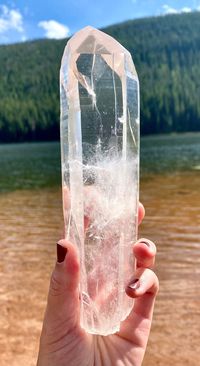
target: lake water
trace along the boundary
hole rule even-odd
[[[155,309],[153,326],[143,366],[187,366],[199,365],[200,358],[200,250],[200,133],[193,134],[149,137],[141,139],[141,174],[140,197],[146,208],[146,217],[140,229],[140,236],[147,237],[155,241],[158,249],[156,268],[160,281],[160,290]],[[0,145],[0,240],[1,251],[0,272],[0,348],[1,366],[20,366],[35,365],[39,337],[50,273],[55,259],[55,243],[63,234],[60,180],[60,152],[58,143],[40,143],[36,144]]]

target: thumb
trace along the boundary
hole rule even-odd
[[[59,295],[66,294],[66,292],[73,292],[77,290],[79,283],[79,262],[77,250],[74,245],[64,239],[57,242],[57,262],[53,271],[51,280],[50,285],[50,289],[51,295],[55,296]]]
[[[59,334],[61,330],[67,332],[79,323],[79,263],[78,254],[75,246],[66,240],[62,239],[57,244],[57,261],[51,277],[48,298],[46,312],[44,321],[44,325],[53,332],[57,330]]]

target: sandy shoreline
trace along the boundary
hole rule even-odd
[[[191,182],[190,177],[157,177],[142,183],[141,192],[141,197],[146,207],[146,218],[141,228],[141,235],[149,237],[157,242],[158,252],[156,270],[160,279],[160,292],[156,303],[153,326],[143,366],[192,366],[200,364],[200,347],[199,343],[200,335],[199,325],[200,319],[200,268],[199,247],[200,239],[199,188],[199,180],[194,178]],[[1,366],[36,366],[36,360],[40,330],[45,305],[49,279],[55,258],[55,243],[62,235],[62,214],[60,193],[55,188],[31,191],[18,191],[0,195],[0,216],[1,250],[0,277],[1,284],[0,291],[0,350]]]

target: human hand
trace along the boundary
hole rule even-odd
[[[51,279],[47,305],[40,342],[40,347],[37,366],[109,366],[114,365],[127,366],[131,365],[140,366],[145,352],[151,326],[154,303],[158,288],[158,280],[152,269],[155,260],[156,248],[152,242],[146,239],[141,239],[133,246],[133,250],[137,263],[137,268],[132,279],[130,279],[130,284],[126,289],[127,295],[135,299],[134,305],[130,315],[121,324],[120,331],[115,334],[107,336],[92,335],[87,333],[80,327],[79,318],[79,267],[78,256],[75,247],[70,243],[65,240],[61,240],[57,246],[58,261],[55,266]],[[139,222],[141,222],[144,216],[144,208],[140,204],[139,211]]]

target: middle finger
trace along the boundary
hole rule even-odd
[[[156,248],[155,244],[151,241],[145,238],[141,238],[143,239],[140,239],[134,244],[133,249],[134,255],[136,259],[137,268],[143,267],[144,268],[153,268],[155,261],[156,252]]]

